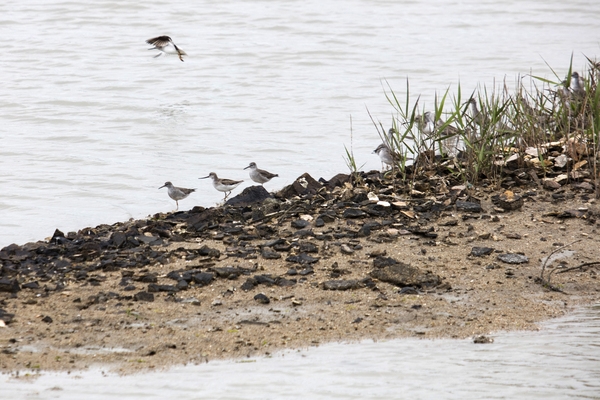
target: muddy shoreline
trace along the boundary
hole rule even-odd
[[[123,373],[226,358],[263,356],[285,348],[298,348],[336,341],[378,340],[407,337],[444,338],[491,337],[500,330],[537,329],[538,322],[560,316],[577,306],[600,301],[597,268],[586,268],[560,273],[568,268],[600,260],[597,242],[597,202],[589,192],[570,185],[555,191],[533,186],[511,189],[519,204],[513,207],[497,201],[508,192],[485,186],[470,188],[435,178],[424,178],[410,188],[397,186],[376,172],[364,173],[358,183],[345,174],[319,183],[306,174],[273,196],[260,187],[249,188],[224,206],[154,215],[145,219],[95,227],[65,234],[57,230],[47,241],[8,246],[1,250],[0,301],[0,369],[4,371],[76,370],[103,363]],[[558,267],[551,276],[551,287],[539,283],[542,261],[554,251],[563,255],[547,265],[548,271]]]

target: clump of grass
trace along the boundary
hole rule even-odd
[[[410,86],[407,79],[405,97],[400,99],[388,83],[384,90],[385,96],[394,110],[391,127],[388,131],[371,117],[378,134],[384,144],[398,156],[391,173],[396,178],[396,170],[401,181],[414,180],[418,173],[443,167],[452,175],[466,183],[476,183],[483,179],[497,184],[502,182],[504,169],[510,161],[512,168],[534,168],[543,172],[551,167],[549,143],[556,142],[563,146],[563,150],[575,163],[585,158],[589,161],[597,196],[600,196],[598,165],[600,152],[600,93],[597,89],[597,84],[600,79],[600,63],[588,58],[590,68],[580,76],[572,70],[572,56],[566,79],[562,80],[553,69],[556,81],[529,75],[529,84],[519,77],[515,88],[511,93],[505,80],[500,88],[479,88],[468,97],[463,97],[460,83],[455,95],[449,100],[449,88],[440,97],[436,93],[432,112],[419,105],[420,98],[411,99]],[[352,171],[357,172],[356,162],[348,163]],[[346,150],[348,160],[354,160],[353,152]],[[414,163],[408,164],[409,159],[414,159]]]

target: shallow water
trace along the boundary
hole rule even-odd
[[[394,112],[383,94],[388,84],[404,99],[407,77],[413,97],[420,95],[423,109],[431,108],[434,95],[461,84],[464,97],[481,85],[490,88],[505,79],[509,85],[528,73],[554,79],[549,65],[562,77],[566,74],[572,53],[574,69],[581,71],[586,64],[583,54],[595,58],[599,50],[597,23],[600,13],[597,1],[528,0],[334,1],[172,1],[166,4],[134,1],[104,2],[25,0],[0,4],[5,42],[0,67],[3,78],[0,133],[0,246],[44,239],[57,228],[66,231],[174,210],[174,203],[160,187],[168,179],[178,186],[199,188],[180,204],[182,209],[213,205],[223,198],[208,182],[196,179],[213,171],[223,177],[248,180],[233,193],[250,185],[245,167],[251,162],[281,176],[264,185],[271,191],[283,187],[305,172],[324,179],[345,171],[344,146],[352,147],[358,164],[369,170],[381,167],[377,155],[370,154],[380,141],[366,110],[388,127]],[[31,384],[0,377],[0,398],[301,398],[599,398],[598,308],[592,308],[548,325],[547,331],[500,334],[493,345],[474,346],[470,341],[436,341],[410,340],[354,345],[329,345],[248,363],[221,362],[123,378],[92,371],[70,375],[45,374]],[[154,58],[144,40],[165,33],[190,55],[183,64],[175,57]]]
[[[3,78],[0,160],[0,246],[38,240],[51,236],[55,228],[67,231],[174,210],[174,203],[160,187],[168,179],[178,186],[199,188],[197,192],[181,202],[182,209],[213,205],[223,198],[208,181],[196,179],[213,171],[223,177],[248,180],[233,193],[237,193],[250,184],[245,168],[251,161],[281,176],[266,184],[268,190],[280,189],[304,172],[327,179],[339,172],[346,172],[344,145],[351,147],[362,169],[380,169],[378,157],[371,153],[380,141],[366,110],[388,127],[393,111],[383,93],[388,83],[403,99],[408,77],[414,97],[420,94],[423,108],[431,107],[434,94],[450,88],[453,94],[459,81],[466,97],[480,84],[490,88],[506,78],[508,85],[527,73],[554,78],[545,61],[563,77],[573,52],[575,69],[582,70],[586,63],[583,53],[593,58],[598,52],[597,25],[600,15],[596,0],[446,1],[272,1],[191,2],[179,0],[165,4],[134,1],[106,2],[25,0],[0,4],[5,41],[0,67]],[[159,34],[169,34],[189,55],[182,64],[175,56],[155,58],[144,41]]]
[[[430,340],[408,339],[375,343],[365,342],[358,344],[330,344],[297,351],[288,351],[276,354],[271,358],[248,359],[241,361],[219,361],[173,368],[167,371],[120,377],[100,369],[74,373],[44,373],[29,382],[0,375],[3,398],[50,399],[54,398],[69,399],[162,399],[166,398],[189,399],[336,399],[394,399],[401,398],[424,399],[600,399],[600,305],[581,309],[565,317],[544,323],[538,332],[513,332],[495,334],[493,344],[475,344],[470,340]]]

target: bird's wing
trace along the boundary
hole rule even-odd
[[[171,42],[172,42],[171,38],[168,36],[157,36],[159,37],[152,38],[147,40],[146,42],[153,45],[157,47],[163,47],[167,45]]]
[[[221,183],[225,185],[235,185],[243,182],[243,180],[236,181],[236,180],[225,179],[221,179]]]

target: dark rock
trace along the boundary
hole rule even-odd
[[[42,318],[42,322],[48,323],[52,323],[53,321],[53,319],[49,316],[44,316],[46,317]]]
[[[510,232],[505,234],[505,237],[511,239],[515,239],[517,240],[522,239],[522,235],[512,232]]]
[[[294,256],[290,256],[286,258],[286,261],[301,264],[308,264],[315,263],[320,260],[320,258],[316,258],[309,255],[305,253],[301,253],[301,254]]]
[[[362,280],[332,280],[328,281],[324,281],[322,285],[324,290],[342,290],[359,289],[365,286]]]
[[[275,285],[276,283],[276,279],[275,279],[269,275],[255,275],[254,278],[258,284]]]
[[[273,196],[261,185],[256,185],[249,187],[245,188],[240,194],[230,199],[224,204],[232,206],[244,207],[249,206],[253,204],[261,202],[268,198]]]
[[[492,343],[494,342],[493,338],[488,337],[483,335],[478,335],[480,336],[475,336],[473,339],[473,343],[480,344],[487,344]]]
[[[218,277],[226,279],[238,279],[236,278],[244,272],[240,269],[232,266],[227,266],[223,267],[217,267],[210,269],[216,273]]]
[[[290,280],[283,278],[278,278],[276,281],[276,285],[282,287],[290,287],[296,285],[297,282],[294,280]]]
[[[342,216],[347,219],[362,218],[367,216],[367,213],[357,208],[346,208],[343,213]]]
[[[152,302],[154,301],[154,294],[143,291],[135,294],[133,298],[134,298],[135,301],[139,301]]]
[[[340,173],[331,178],[329,181],[320,180],[327,188],[330,191],[334,189],[336,187],[340,187],[344,186],[344,184],[350,180],[350,175]]]
[[[74,274],[74,278],[78,280],[83,280],[87,279],[88,275],[86,271],[78,271]]]
[[[0,320],[4,321],[6,323],[4,324],[9,324],[13,319],[15,315],[16,314],[9,313],[2,309],[0,309]]]
[[[573,187],[575,189],[586,191],[591,193],[592,192],[595,190],[593,185],[591,183],[587,182],[582,182],[580,183],[574,184]]]
[[[263,247],[272,247],[276,245],[285,244],[287,243],[285,239],[281,238],[277,238],[277,239],[270,240],[262,244]]]
[[[371,228],[368,224],[364,224],[359,230],[357,234],[358,237],[367,237],[371,235]]]
[[[254,278],[248,278],[245,283],[240,286],[241,290],[246,291],[248,291],[254,289],[258,284],[257,280]]]
[[[39,289],[40,287],[38,281],[31,281],[33,282],[29,282],[22,285],[22,288],[33,289]]]
[[[367,193],[365,190],[354,190],[354,196],[349,200],[355,203],[359,203],[368,202],[369,200]]]
[[[314,234],[312,229],[302,229],[295,232],[294,231],[294,236],[296,237],[300,237],[313,236]]]
[[[167,292],[174,293],[179,291],[176,286],[170,285],[160,285],[153,283],[152,283],[148,285],[148,289],[146,290],[150,293],[159,292]]]
[[[284,241],[284,242],[276,244],[273,247],[274,250],[281,252],[288,251],[291,249],[292,245],[286,241]]]
[[[304,276],[311,274],[315,273],[314,272],[313,268],[309,267],[304,269],[303,269],[299,271],[298,272],[299,275]]]
[[[508,253],[504,254],[498,255],[497,259],[505,263],[512,264],[518,264],[527,263],[528,259],[525,255],[513,253]]]
[[[254,300],[262,304],[268,304],[270,303],[270,299],[265,295],[262,293],[260,293],[254,296]]]
[[[279,259],[281,258],[281,254],[277,253],[279,252],[272,251],[269,249],[265,247],[264,247],[261,252],[261,256],[266,259]]]
[[[4,278],[0,279],[0,292],[4,292],[15,293],[21,290],[20,286],[17,280],[18,279],[13,279]]]
[[[319,215],[318,218],[324,221],[324,223],[330,223],[335,221],[336,219],[336,217],[334,213],[329,211]]]
[[[192,276],[194,282],[200,286],[205,286],[210,284],[214,278],[214,273],[202,272]]]
[[[466,201],[457,200],[456,202],[456,206],[457,210],[475,213],[480,213],[484,211],[479,203]]]
[[[561,188],[561,185],[557,182],[552,179],[548,178],[542,181],[543,187],[549,190],[556,190]]]
[[[213,258],[219,258],[221,254],[219,250],[211,248],[205,245],[198,249],[197,251],[200,256],[207,256]]]
[[[314,226],[318,228],[321,227],[323,227],[325,223],[323,219],[319,217],[315,219]]]
[[[507,211],[520,209],[524,203],[524,199],[510,190],[507,190],[498,196],[492,196],[492,202],[496,205]]]
[[[477,257],[481,257],[486,256],[492,253],[494,250],[493,248],[485,247],[473,247],[471,251],[470,255]]]
[[[282,198],[288,199],[297,196],[314,195],[322,186],[322,184],[312,178],[308,173],[304,173],[304,174],[297,178],[292,184],[285,187],[277,193],[277,197]]]
[[[587,210],[568,209],[556,214],[556,217],[564,219],[569,218],[585,218],[587,214]]]
[[[418,235],[428,238],[437,238],[438,234],[434,231],[434,227],[410,226],[412,227],[407,227],[407,230],[412,233]]]
[[[182,279],[178,281],[176,287],[179,290],[187,290],[189,286],[188,281]]]
[[[302,229],[305,228],[311,224],[309,222],[305,220],[299,219],[300,220],[295,220],[291,222],[291,226],[294,228],[298,229]]]
[[[387,282],[402,287],[408,286],[423,287],[434,287],[441,284],[441,278],[438,276],[428,271],[424,272],[417,268],[401,262],[396,262],[395,264],[379,267],[370,272],[370,276],[381,281]]]
[[[210,209],[206,209],[199,213],[196,213],[187,219],[188,230],[190,228],[198,232],[202,232],[212,226],[217,224],[217,221],[223,218],[223,209],[219,208],[212,208]]]
[[[183,278],[181,273],[177,271],[170,271],[166,276],[167,278],[178,281]]]
[[[152,273],[147,273],[135,278],[134,280],[145,283],[156,283],[158,280],[156,274]]]
[[[453,220],[449,220],[439,223],[439,226],[457,226],[458,224],[458,220],[456,219],[451,219]]]
[[[381,268],[398,264],[398,261],[390,257],[376,256],[376,257],[373,262],[374,267],[377,268]],[[383,254],[385,254],[385,251],[383,251]]]
[[[299,246],[299,251],[302,253],[318,253],[318,246],[310,242],[301,242]]]
[[[418,291],[413,287],[404,287],[397,293],[405,295],[417,295],[418,293]]]
[[[53,235],[50,240],[50,243],[60,244],[64,244],[69,242],[69,240],[65,238],[65,236],[63,232],[58,229],[56,229]]]

